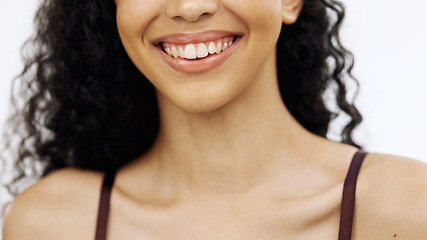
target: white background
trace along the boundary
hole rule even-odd
[[[427,29],[427,2],[419,0],[405,0],[404,2],[395,0],[344,0],[347,10],[347,16],[342,33],[343,43],[355,54],[356,62],[354,70],[355,76],[359,79],[361,88],[357,103],[364,117],[364,121],[357,133],[357,138],[365,147],[368,151],[389,153],[407,156],[417,159],[427,161],[427,148],[426,144],[427,126],[427,109],[425,105],[427,101]],[[38,0],[27,0],[11,1],[1,0],[0,21],[0,120],[3,124],[9,110],[9,97],[11,79],[21,71],[22,65],[20,58],[20,47],[25,39],[29,36],[32,30],[32,20]]]

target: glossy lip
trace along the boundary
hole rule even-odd
[[[207,31],[209,32],[195,33],[181,33],[160,37],[153,41],[153,45],[160,54],[161,58],[172,68],[176,71],[188,74],[196,74],[210,71],[218,67],[228,59],[235,51],[239,45],[240,41],[243,36],[243,34],[224,31]],[[213,54],[201,59],[191,60],[180,58],[174,58],[163,51],[162,43],[168,43],[180,45],[184,45],[192,43],[197,43],[213,41],[223,38],[229,36],[234,36],[234,44],[219,54]]]
[[[213,41],[229,36],[235,36],[240,37],[244,34],[240,33],[227,31],[215,30],[211,30],[213,31],[208,31],[197,33],[178,33],[157,38],[152,42],[156,46],[162,43],[162,42],[167,43],[175,44],[179,45],[183,45],[192,43],[196,43]]]

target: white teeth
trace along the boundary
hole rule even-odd
[[[177,48],[173,46],[171,49],[172,56],[175,58],[179,57],[179,54],[177,49],[175,49]]]
[[[228,47],[228,43],[224,43],[222,49],[223,51],[227,49]]]
[[[210,42],[209,45],[209,54],[213,54],[216,53],[216,47],[214,43],[215,42]]]
[[[201,43],[199,43],[197,47],[197,57],[199,58],[203,58],[209,55],[208,50],[205,44]]]
[[[178,49],[180,59],[181,58],[185,58],[185,52],[182,47],[179,47]]]
[[[205,43],[192,44],[188,44],[185,46],[167,46],[169,47],[164,46],[164,51],[169,55],[175,58],[195,59],[199,58],[204,58],[211,54],[219,54],[229,48],[235,41],[231,41],[223,43],[220,40],[216,45],[212,40],[209,44]]]
[[[197,57],[196,49],[194,45],[193,44],[190,44],[186,45],[184,52],[185,50],[185,58],[188,59],[196,59]]]
[[[216,53],[219,54],[221,53],[222,49],[222,42],[219,42],[217,45],[216,49]]]

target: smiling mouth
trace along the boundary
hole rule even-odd
[[[191,60],[196,60],[203,59],[211,55],[219,55],[229,48],[231,48],[236,42],[240,36],[228,36],[212,41],[191,43],[187,44],[177,44],[162,42],[157,45],[162,51],[171,57],[176,58]]]
[[[229,58],[233,55],[240,45],[240,43],[243,38],[243,34],[227,32],[228,31],[217,31],[213,30],[204,32],[188,34],[184,33],[180,33],[161,37],[153,41],[154,46],[160,54],[160,57],[175,71],[187,74],[199,74],[208,72],[222,65]]]

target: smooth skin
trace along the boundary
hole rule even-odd
[[[242,240],[312,239],[325,240],[337,239],[342,189],[344,179],[352,157],[357,149],[348,145],[336,143],[314,135],[300,126],[289,113],[281,100],[277,84],[275,56],[275,46],[282,22],[289,25],[295,22],[303,4],[301,0],[116,0],[118,28],[125,48],[134,63],[157,88],[161,120],[160,133],[153,147],[144,155],[119,170],[113,191],[107,239],[146,240]],[[416,240],[427,239],[427,167],[424,163],[400,157],[369,153],[362,167],[358,183],[353,240],[407,239]],[[95,227],[102,173],[69,168],[54,172],[18,196],[12,205],[5,221],[3,240],[76,240],[94,240]],[[180,32],[199,32],[208,29],[237,31],[244,34],[239,47],[225,63],[210,72],[188,75],[172,70],[158,55],[150,41],[160,36]]]

